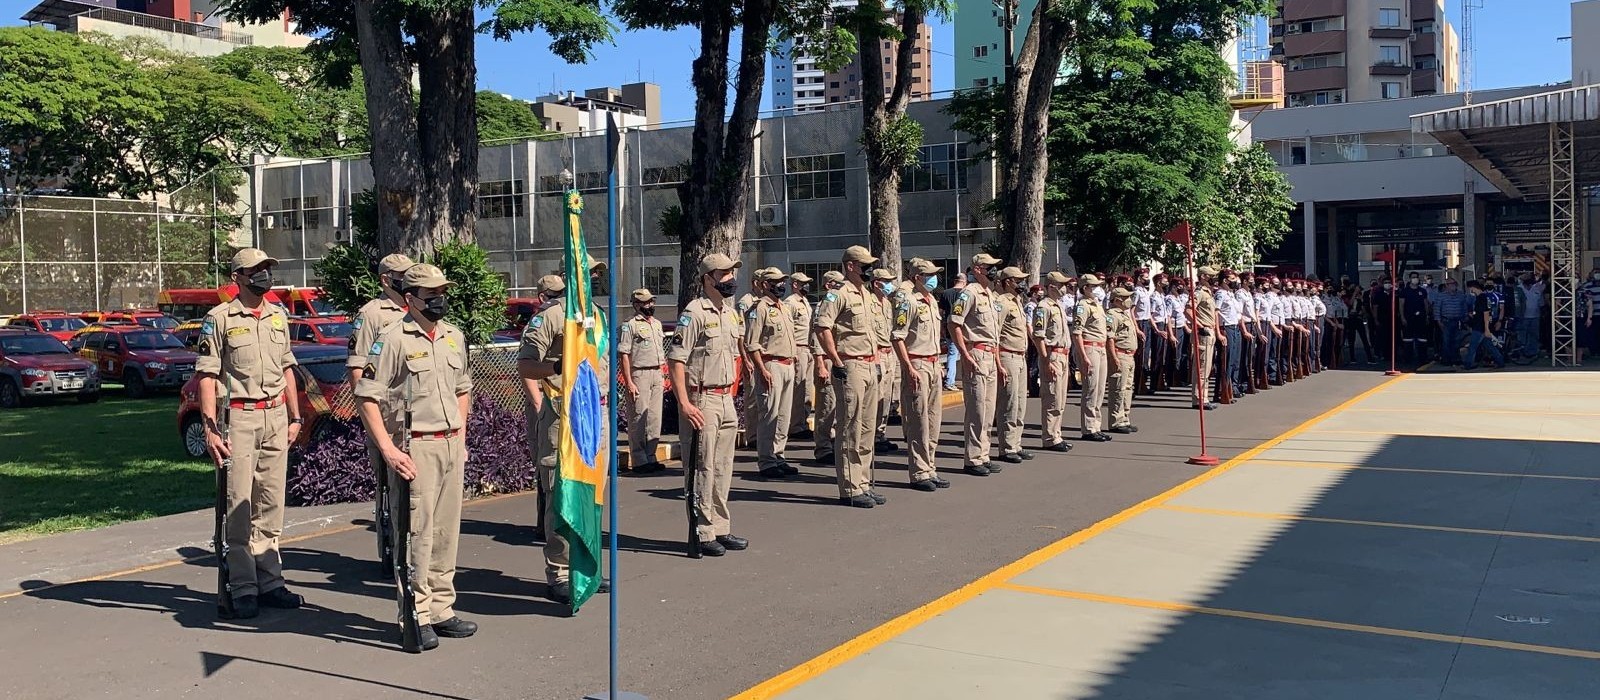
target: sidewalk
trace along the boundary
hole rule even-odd
[[[1381,385],[1217,468],[1028,556],[749,690],[740,697],[1091,698],[1593,698],[1600,683],[1600,582],[1592,565],[1600,556],[1600,446],[1594,426],[1600,410],[1600,373],[1527,371],[1490,374],[1405,376]]]

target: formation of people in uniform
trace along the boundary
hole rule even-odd
[[[1051,271],[1031,290],[1027,273],[986,253],[975,254],[946,299],[945,268],[924,258],[887,262],[853,245],[813,291],[811,276],[768,267],[750,274],[752,289],[737,299],[739,259],[708,254],[695,270],[698,295],[682,305],[670,335],[655,315],[655,295],[643,288],[630,293],[631,317],[617,320],[614,337],[633,473],[658,472],[666,383],[677,401],[688,510],[697,551],[712,558],[752,546],[735,533],[729,495],[742,420],[765,479],[785,479],[801,473],[788,454],[789,439],[812,439],[814,463],[833,467],[841,506],[868,509],[886,505],[875,471],[880,455],[900,449],[885,433],[893,414],[903,427],[909,485],[930,493],[952,487],[935,469],[945,390],[960,382],[965,474],[983,478],[1035,457],[1023,444],[1031,376],[1037,372],[1043,452],[1071,452],[1064,423],[1071,388],[1079,389],[1080,441],[1105,442],[1136,431],[1133,396],[1177,391],[1206,410],[1325,369],[1325,345],[1337,352],[1347,311],[1337,295],[1317,282],[1200,268],[1195,281],[1145,271],[1114,277]],[[357,313],[348,367],[378,484],[379,558],[411,587],[423,651],[476,632],[477,625],[456,615],[454,580],[472,379],[462,332],[444,320],[451,281],[436,267],[391,254],[377,264],[383,292]],[[285,314],[264,299],[276,260],[247,248],[232,260],[239,297],[207,314],[199,344],[201,396],[212,457],[228,474],[227,562],[236,618],[252,617],[260,606],[294,608],[304,601],[285,587],[278,553],[287,449],[300,423]],[[566,279],[550,274],[537,282],[543,307],[528,319],[517,354],[517,371],[527,390],[528,443],[542,493],[554,493],[560,474],[556,451],[564,418],[543,394],[560,391]],[[543,550],[549,598],[570,603],[569,544],[547,530]],[[553,520],[554,499],[541,500],[542,520]],[[955,356],[954,378],[944,367]]]

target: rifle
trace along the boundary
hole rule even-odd
[[[394,547],[392,533],[392,517],[390,501],[390,489],[387,476],[388,468],[381,455],[373,448],[376,483],[375,508],[376,529],[380,571],[386,574],[394,572]]]
[[[689,447],[683,458],[685,477],[685,489],[686,515],[688,523],[687,552],[689,558],[696,559],[703,558],[697,531],[697,526],[701,513],[696,496],[696,472],[699,460],[698,450],[700,439],[699,430],[694,430],[691,435]]]
[[[214,512],[214,536],[213,545],[218,564],[217,569],[217,605],[218,617],[222,619],[232,619],[235,615],[234,601],[231,592],[231,572],[228,560],[229,548],[226,537],[228,498],[228,483],[233,461],[231,455],[222,459],[222,466],[216,470],[216,498]],[[221,436],[226,443],[230,418],[228,405],[224,399],[222,410]]]
[[[402,649],[410,654],[422,652],[420,637],[420,624],[416,610],[416,594],[413,585],[415,563],[410,561],[411,527],[410,496],[412,483],[405,479],[396,479],[395,498],[403,502],[405,507],[394,509],[393,519],[400,545],[394,549],[394,568],[398,601]],[[408,373],[406,383],[406,395],[404,417],[403,452],[409,456],[411,447],[412,409],[412,378]]]
[[[1218,345],[1221,352],[1214,352],[1217,368],[1214,373],[1217,379],[1218,387],[1217,393],[1219,401],[1224,405],[1233,403],[1234,399],[1233,390],[1233,378],[1229,366],[1228,355],[1234,351],[1234,347]],[[1225,332],[1217,332],[1215,342],[1226,338]]]

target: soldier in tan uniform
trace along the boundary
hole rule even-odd
[[[1062,432],[1062,420],[1067,401],[1070,376],[1071,332],[1062,303],[1070,278],[1059,271],[1052,271],[1046,277],[1047,299],[1036,306],[1033,321],[1033,341],[1040,364],[1039,368],[1043,442],[1045,451],[1068,452],[1072,446],[1065,442]]]
[[[352,322],[353,332],[349,341],[347,361],[348,386],[358,386],[366,360],[366,353],[380,332],[390,324],[401,320],[406,312],[402,290],[404,272],[415,263],[404,254],[390,254],[379,261],[379,277],[381,294],[361,307]],[[392,577],[393,565],[391,545],[388,540],[389,514],[385,506],[387,495],[387,469],[370,434],[366,438],[368,455],[377,485],[375,499],[375,515],[380,571]]]
[[[470,408],[472,383],[465,338],[457,328],[443,320],[447,306],[446,289],[452,284],[436,266],[417,263],[406,270],[403,283],[408,314],[399,322],[388,325],[369,348],[361,382],[355,387],[361,418],[390,471],[390,479],[410,481],[410,502],[390,504],[390,508],[409,508],[411,526],[409,551],[422,649],[437,647],[438,637],[465,638],[477,632],[477,624],[457,617],[454,610],[456,569],[466,453],[465,430]],[[409,451],[403,451],[391,436],[398,434],[405,440],[407,411],[410,415]]]
[[[814,312],[811,330],[811,349],[813,357],[814,377],[817,388],[817,404],[813,421],[813,428],[815,444],[814,456],[819,464],[834,465],[837,439],[836,422],[837,396],[831,374],[832,364],[818,336],[818,330],[814,321]],[[824,299],[827,292],[836,292],[843,287],[845,279],[843,273],[831,269],[823,275],[824,285]]]
[[[1015,266],[1003,268],[999,275],[1000,290],[996,297],[1001,308],[998,340],[999,356],[999,380],[997,386],[998,403],[995,427],[1001,461],[1017,464],[1033,456],[1021,448],[1028,390],[1027,354],[1029,327],[1022,298],[1027,274]]]
[[[751,377],[756,373],[756,359],[751,355],[741,333],[740,342],[741,380],[737,385],[743,397],[738,446],[749,448],[755,439],[760,422],[761,397],[757,395],[758,385]],[[741,318],[741,328],[747,328],[753,319],[757,306],[765,296],[765,288],[769,283],[767,277],[769,273],[781,275],[781,271],[774,267],[757,269],[750,275],[751,291],[739,297],[735,307]]]
[[[641,474],[652,473],[665,468],[657,459],[661,430],[663,395],[663,366],[665,362],[664,332],[660,321],[654,317],[655,297],[647,288],[634,290],[631,297],[635,316],[619,329],[617,343],[621,367],[622,386],[631,398],[632,411],[629,415],[629,447],[631,471]]]
[[[952,307],[949,323],[950,336],[958,351],[962,373],[966,441],[965,472],[977,476],[986,476],[1003,468],[990,462],[989,431],[994,422],[998,365],[999,304],[990,288],[990,274],[1001,261],[985,253],[973,255],[968,284],[962,290]]]
[[[735,274],[740,262],[716,252],[702,259],[699,268],[703,296],[685,304],[668,357],[674,389],[679,404],[681,440],[687,449],[698,432],[698,454],[694,455],[694,490],[685,497],[695,499],[697,514],[696,531],[703,555],[720,557],[728,550],[745,550],[749,541],[731,534],[731,515],[728,503],[733,467],[734,442],[738,428],[733,398],[735,367],[743,334],[742,319],[729,298],[738,289]]]
[[[814,281],[807,274],[798,271],[791,274],[783,301],[791,316],[796,352],[794,369],[795,379],[794,394],[787,431],[790,437],[800,439],[811,439],[814,435],[807,423],[817,384],[814,379],[815,365],[811,344],[812,330],[812,308],[806,296],[807,288]]]
[[[1103,282],[1095,274],[1085,274],[1079,278],[1081,293],[1075,310],[1074,345],[1080,350],[1078,355],[1083,384],[1080,406],[1082,429],[1080,439],[1101,442],[1110,441],[1111,437],[1101,430],[1101,411],[1105,401],[1107,360],[1106,355],[1108,332],[1106,312],[1092,292]]]
[[[783,273],[774,267],[760,271],[764,295],[755,305],[747,317],[744,338],[746,348],[753,361],[751,375],[755,390],[753,397],[758,403],[756,434],[759,470],[766,478],[783,478],[798,474],[798,470],[789,464],[785,458],[793,399],[796,346],[794,342],[793,316],[788,304],[783,301]]]
[[[949,487],[949,482],[939,477],[935,465],[942,413],[942,369],[944,358],[940,341],[942,320],[934,290],[938,288],[937,274],[944,269],[922,258],[912,261],[912,287],[898,294],[894,320],[893,340],[896,354],[902,368],[900,407],[907,444],[908,466],[912,487],[923,492]]]
[[[1124,288],[1116,288],[1111,293],[1110,325],[1111,345],[1111,385],[1109,401],[1111,427],[1108,432],[1126,434],[1137,432],[1137,428],[1131,424],[1130,415],[1135,386],[1137,354],[1140,346],[1139,327],[1133,310],[1134,293]]]
[[[234,619],[256,618],[260,606],[286,609],[299,608],[304,598],[286,589],[278,545],[283,523],[288,449],[301,428],[297,381],[290,367],[297,363],[290,349],[287,317],[282,307],[263,300],[271,285],[271,268],[278,262],[258,249],[246,248],[232,256],[231,279],[240,289],[237,297],[208,311],[197,344],[200,406],[208,451],[219,470],[228,458],[233,460],[227,471],[225,538],[229,571],[228,591],[233,599]],[[225,426],[218,423],[218,406],[227,406]]]
[[[1210,289],[1211,280],[1216,274],[1216,269],[1206,265],[1198,270],[1200,277],[1193,290],[1193,305],[1190,310],[1186,310],[1197,338],[1198,348],[1194,363],[1195,378],[1192,396],[1192,407],[1213,410],[1219,405],[1209,400],[1210,380],[1213,369],[1215,345],[1218,335],[1218,316],[1215,299]]]
[[[818,337],[831,365],[830,373],[838,401],[835,420],[837,439],[836,464],[842,504],[868,509],[885,503],[887,499],[876,493],[872,482],[873,436],[878,406],[878,387],[880,372],[877,361],[877,335],[883,309],[880,299],[867,287],[866,268],[878,261],[864,246],[850,246],[843,254],[843,270],[846,282],[839,290],[828,293],[819,306],[814,322],[818,329]]]
[[[869,285],[874,295],[880,302],[881,314],[875,331],[877,347],[877,361],[879,368],[878,401],[874,442],[874,453],[890,453],[896,451],[898,447],[886,436],[889,417],[899,393],[899,364],[894,355],[892,336],[894,298],[898,291],[895,272],[883,267],[878,267],[872,271]]]

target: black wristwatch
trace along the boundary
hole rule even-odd
[[[289,424],[303,424],[305,420],[301,417],[297,416],[289,419]]]

